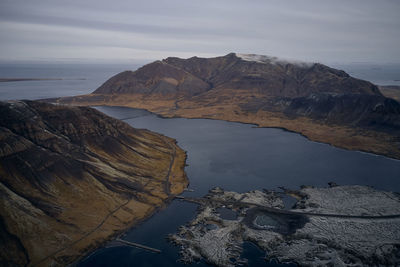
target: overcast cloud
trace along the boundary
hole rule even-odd
[[[206,0],[201,1],[179,0],[148,0],[144,1],[102,0],[67,0],[63,1],[49,0],[0,0],[0,60],[35,60],[39,59],[56,60],[62,59],[107,60],[133,60],[146,61],[173,56],[185,57],[222,55],[232,52],[261,54],[301,60],[329,63],[334,62],[400,62],[400,0],[337,0],[333,1],[321,0]]]

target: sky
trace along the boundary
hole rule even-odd
[[[132,61],[141,62],[175,56],[186,58],[194,56],[207,57],[224,55],[231,52],[259,54],[313,62],[330,63],[368,62],[381,63],[400,63],[400,1],[396,0],[206,0],[199,1],[189,0],[148,0],[144,1],[128,0],[0,0],[0,60]]]

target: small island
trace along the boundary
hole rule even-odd
[[[241,257],[243,242],[251,242],[266,252],[265,261],[275,259],[281,262],[294,262],[302,266],[394,266],[400,263],[400,198],[398,193],[379,191],[367,186],[338,186],[333,184],[328,188],[303,187],[299,190],[286,190],[278,192],[268,190],[243,193],[229,192],[219,188],[214,188],[203,198],[180,198],[184,200],[199,204],[198,213],[194,219],[185,225],[180,227],[177,233],[169,236],[170,241],[181,247],[181,260],[186,263],[202,259],[215,266],[236,266],[247,261]],[[286,209],[283,200],[284,195],[298,199],[293,207]]]

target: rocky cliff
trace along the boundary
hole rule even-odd
[[[179,116],[191,118],[208,118],[253,123],[266,127],[280,127],[303,134],[313,140],[329,143],[341,147],[366,151],[386,155],[391,157],[400,158],[400,103],[382,95],[377,86],[369,82],[353,78],[343,71],[331,68],[322,64],[290,61],[272,57],[249,54],[236,54],[232,53],[225,56],[213,58],[203,58],[193,57],[188,59],[170,58],[148,64],[134,72],[123,72],[111,78],[91,94],[82,96],[53,99],[46,101],[79,105],[116,105],[143,108],[165,116]]]
[[[58,106],[31,101],[0,102],[0,243],[0,266],[8,266],[65,265],[78,259],[122,231],[147,217],[174,195],[183,191],[188,183],[183,169],[186,155],[175,143],[173,139],[145,130],[137,130],[122,122],[107,116],[91,108]]]

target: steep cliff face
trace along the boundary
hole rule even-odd
[[[0,237],[0,265],[65,265],[82,256],[106,240],[149,215],[175,194],[181,193],[188,183],[183,168],[186,154],[175,143],[173,139],[144,130],[137,130],[122,122],[109,117],[91,108],[57,106],[31,101],[0,102]]]

